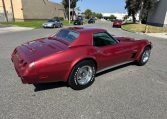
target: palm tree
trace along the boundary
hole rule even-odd
[[[75,13],[74,15],[75,11],[74,9],[76,8],[77,2],[80,0],[71,0],[70,5],[72,9],[72,21],[74,18]],[[69,0],[62,0],[62,3],[65,9],[66,14],[69,16],[69,11],[68,13],[69,7],[68,9],[69,5]],[[69,18],[69,17],[68,16],[68,18]]]
[[[136,15],[140,9],[139,4],[140,6],[140,1],[138,0],[126,0],[126,4],[125,9],[127,9],[128,15],[128,16],[132,16],[133,20],[133,23],[137,22],[136,21]]]
[[[148,13],[151,9],[155,7],[156,3],[160,0],[126,0],[126,4],[125,9],[127,9],[128,13],[128,15],[133,17],[133,22],[137,21],[135,20],[135,16],[140,10],[139,20],[140,18],[140,22],[143,17],[147,17]]]
[[[145,18],[147,19],[147,17],[149,13],[155,6],[159,1],[160,0],[140,0],[140,16],[139,14],[140,21],[140,23],[142,19]]]

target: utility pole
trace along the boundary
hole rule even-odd
[[[13,19],[14,23],[15,21],[15,19],[13,6],[13,2],[14,1],[10,0],[11,4],[12,11]]]
[[[70,4],[71,4],[70,0],[69,1],[69,25],[70,23],[70,6],[71,8]]]
[[[4,0],[2,0],[3,7],[6,20],[8,23],[8,18],[6,10],[6,8]]]

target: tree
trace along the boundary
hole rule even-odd
[[[146,18],[147,18],[148,14],[151,9],[155,7],[156,3],[160,0],[126,0],[126,4],[125,9],[127,9],[128,13],[128,16],[132,16],[134,24],[136,20],[135,16],[140,10],[140,13],[139,18],[141,22],[141,19]]]
[[[70,16],[69,15],[69,0],[62,0],[62,3],[65,9],[66,15]],[[72,14],[72,20],[74,16],[74,14],[75,11],[74,10],[76,6],[76,5],[79,0],[70,0],[70,7],[73,9]],[[69,20],[69,17],[68,18]]]
[[[96,17],[97,13],[96,15],[96,12],[92,12],[92,17]]]
[[[100,13],[96,13],[96,17],[99,19],[100,19],[104,16]]]
[[[111,15],[109,19],[112,21],[116,19],[117,17],[113,15]]]
[[[122,18],[125,20],[126,20],[130,17],[127,15],[126,15]]]
[[[159,0],[140,0],[140,16],[139,14],[140,24],[143,19],[146,23],[147,20],[147,18],[149,11],[150,11],[154,8],[158,1]]]
[[[140,9],[140,0],[126,0],[126,4],[125,9],[127,9],[128,15],[128,16],[132,16],[133,22],[134,24],[136,21],[136,15]]]
[[[88,19],[92,17],[92,11],[90,9],[86,9],[84,13],[85,13],[85,17]]]

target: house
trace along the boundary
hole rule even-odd
[[[46,19],[50,19],[54,17],[63,17],[64,19],[65,15],[64,8],[62,4],[54,3],[47,0],[1,0],[0,3],[0,21],[6,21],[4,6],[5,5],[7,17],[9,21],[12,21],[14,18],[16,21],[23,20],[32,20],[41,19],[39,20]],[[3,3],[2,1],[4,1],[4,5]]]
[[[148,18],[147,21],[148,23],[154,25],[158,26],[162,26],[167,27],[167,0],[158,0],[158,2],[155,8],[149,12]]]
[[[102,13],[103,18],[105,19],[109,19],[111,15],[117,16],[115,17],[118,19],[119,19],[123,20],[125,15],[128,15],[125,13]]]

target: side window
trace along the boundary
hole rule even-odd
[[[105,46],[112,45],[117,43],[117,41],[113,38],[106,32],[98,32],[100,33],[95,33],[93,36],[94,46],[100,47]]]

